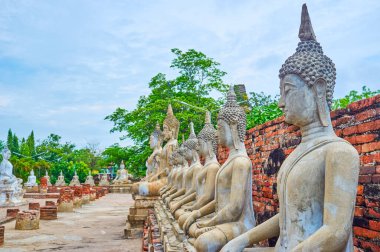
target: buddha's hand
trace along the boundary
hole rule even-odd
[[[192,211],[192,209],[193,211],[192,206],[186,206],[182,208],[185,210],[183,211]]]
[[[183,227],[182,227],[185,233],[188,233],[188,231],[190,227],[196,220],[197,219],[199,218],[201,214],[200,215],[200,211],[196,210],[198,211],[193,211],[186,220],[183,225]]]
[[[236,238],[232,240],[225,245],[220,252],[232,252],[243,251],[245,247],[249,246],[243,241],[242,237],[236,237]]]
[[[170,211],[173,213],[179,208],[179,205],[178,204],[174,204],[170,207]]]
[[[203,221],[199,222],[195,225],[197,225],[197,228],[203,228],[212,226],[212,224],[210,220],[206,220],[208,221]]]
[[[212,227],[206,227],[198,229],[195,231],[195,237],[197,237],[197,238],[204,233],[208,232],[216,228],[215,226],[210,226]]]

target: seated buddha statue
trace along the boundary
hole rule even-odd
[[[93,176],[91,175],[91,171],[89,171],[89,175],[87,176],[84,184],[89,184],[91,186],[95,186],[95,184]]]
[[[23,199],[24,191],[22,184],[22,179],[18,178],[13,175],[13,166],[9,160],[11,156],[11,151],[6,147],[2,152],[3,161],[0,164],[0,206],[15,206],[25,201]]]
[[[211,116],[209,112],[206,113],[205,125],[198,135],[199,151],[200,156],[205,160],[204,166],[199,173],[196,178],[196,196],[195,200],[190,202],[187,206],[185,205],[178,209],[179,210],[174,209],[176,219],[178,219],[178,222],[181,228],[184,223],[193,211],[197,210],[214,200],[215,190],[215,178],[220,166],[216,158],[217,148],[216,130],[211,123]],[[175,207],[176,208],[180,207],[177,204]]]
[[[75,169],[74,175],[72,179],[69,184],[69,186],[80,186],[79,175],[78,177],[77,173]]]
[[[190,237],[196,238],[194,245],[195,249],[200,252],[207,251],[218,251],[229,241],[254,227],[255,221],[252,203],[252,164],[246,152],[244,143],[246,128],[246,115],[243,108],[238,105],[232,85],[227,95],[227,102],[221,109],[218,115],[218,140],[221,145],[229,149],[229,154],[228,158],[216,175],[215,196],[214,200],[199,209],[192,212],[183,225],[184,231],[188,233]],[[188,242],[193,243],[192,238]]]
[[[52,186],[50,179],[50,177],[47,170],[45,172],[45,176],[44,176],[47,180],[47,184],[48,186]]]
[[[174,115],[171,104],[169,104],[167,111],[167,115],[163,123],[162,138],[166,143],[159,154],[159,165],[157,173],[149,179],[152,182],[142,182],[134,185],[132,188],[133,193],[140,195],[147,196],[158,196],[161,188],[167,184],[167,175],[171,172],[172,168],[169,162],[169,158],[174,149],[176,149],[178,143],[177,141],[179,129],[179,121]]]
[[[250,251],[353,251],[352,226],[359,169],[359,158],[356,149],[344,140],[336,136],[332,127],[329,111],[331,107],[336,76],[335,64],[324,53],[314,34],[306,5],[303,4],[299,36],[300,40],[296,52],[285,61],[280,70],[280,89],[281,95],[278,106],[284,111],[285,121],[299,127],[302,135],[302,141],[283,163],[277,177],[277,186],[279,201],[279,213],[273,217],[238,237],[227,244],[221,251],[241,251],[245,248],[268,238],[279,236],[275,247],[269,248],[257,248],[245,249]]]
[[[112,183],[114,185],[119,185],[128,184],[132,182],[129,180],[129,176],[128,172],[125,168],[125,165],[123,159],[121,162],[115,178]]]
[[[101,175],[101,180],[100,178],[99,186],[109,186],[110,184],[108,179],[108,175],[105,173]]]
[[[62,170],[61,170],[57,180],[56,181],[55,186],[66,186],[66,184],[64,176],[62,172]]]
[[[183,143],[177,151],[176,150],[176,155],[174,156],[175,160],[174,162],[176,165],[176,170],[172,169],[171,173],[170,171],[171,176],[171,180],[170,182],[172,186],[169,187],[167,191],[163,193],[161,197],[162,199],[165,203],[172,199],[171,196],[177,197],[176,193],[180,192],[182,196],[184,194],[183,193],[185,185],[185,180],[186,172],[189,168],[188,162],[185,158],[184,154],[185,150],[184,144]]]
[[[146,162],[146,168],[147,166],[145,181],[151,181],[151,178],[155,176],[159,168],[160,156],[160,154],[162,150],[162,138],[161,134],[162,134],[159,123],[157,123],[155,129],[151,135],[149,139],[149,143],[150,147],[153,151],[151,155],[149,157]]]
[[[24,185],[28,187],[30,187],[37,186],[36,177],[34,174],[34,170],[32,169],[29,176],[28,175],[28,179],[27,181]]]
[[[196,196],[197,188],[197,176],[200,172],[203,167],[200,161],[200,158],[198,152],[199,147],[198,143],[198,139],[194,131],[194,126],[192,122],[190,124],[190,134],[189,138],[185,141],[184,146],[186,147],[185,154],[186,159],[191,163],[187,172],[186,171],[184,194],[182,197],[178,198],[173,202],[169,203],[170,210],[174,214],[176,210],[182,206],[195,200]]]

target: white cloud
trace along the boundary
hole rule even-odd
[[[112,1],[112,3],[101,1],[17,1],[3,0],[0,12],[0,111],[2,118],[0,129],[0,139],[5,139],[8,127],[26,136],[33,128],[37,136],[44,138],[50,133],[62,135],[64,139],[83,145],[89,140],[99,142],[103,147],[118,141],[119,134],[109,134],[112,123],[102,119],[119,107],[134,109],[139,96],[149,93],[148,82],[158,72],[167,73],[169,77],[175,74],[169,67],[172,56],[170,49],[175,47],[184,50],[191,48],[201,51],[221,63],[221,68],[228,73],[225,80],[230,83],[246,83],[248,91],[262,91],[272,94],[278,94],[278,70],[285,59],[294,52],[298,42],[297,37],[302,1],[237,1],[223,0],[182,2],[184,1]],[[357,89],[365,84],[373,89],[379,88],[380,47],[380,32],[373,28],[380,23],[380,1],[333,1],[321,0],[308,3],[314,30],[326,53],[336,63],[338,75],[335,96],[342,96],[352,89]],[[123,140],[124,144],[132,142]]]

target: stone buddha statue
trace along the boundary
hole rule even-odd
[[[227,95],[227,101],[218,114],[218,140],[221,145],[229,148],[229,155],[227,160],[219,170],[216,176],[215,195],[215,199],[198,210],[192,212],[183,225],[184,231],[188,233],[190,237],[196,238],[194,246],[197,251],[218,251],[229,241],[254,227],[255,221],[252,203],[252,166],[251,161],[247,155],[244,143],[246,128],[246,116],[244,110],[237,104],[236,97],[232,85]],[[190,238],[188,242],[192,243],[194,241]],[[193,223],[196,219],[197,223]]]
[[[62,170],[61,170],[57,180],[56,181],[55,186],[66,186],[66,184],[64,176],[62,172]]]
[[[281,97],[278,105],[284,112],[286,122],[298,126],[302,135],[302,141],[297,147],[287,158],[281,166],[277,179],[277,186],[279,201],[279,213],[273,217],[228,243],[221,251],[241,251],[246,247],[268,238],[279,236],[275,248],[252,248],[245,251],[353,251],[352,224],[359,170],[359,159],[357,151],[347,142],[336,136],[332,127],[329,113],[335,84],[336,72],[334,64],[324,53],[314,34],[306,5],[303,5],[299,36],[300,41],[295,53],[286,60],[280,70],[280,85]]]
[[[0,165],[0,206],[16,206],[21,204],[25,201],[23,199],[24,191],[22,187],[22,179],[18,178],[13,175],[13,166],[9,160],[11,156],[11,151],[6,147],[2,152],[3,159]]]
[[[152,176],[150,179],[151,182],[142,182],[137,184],[133,186],[132,191],[136,194],[147,196],[158,196],[161,188],[167,184],[167,175],[172,171],[172,166],[169,162],[169,158],[174,149],[176,149],[178,144],[177,139],[180,125],[178,119],[174,116],[172,108],[170,103],[167,110],[167,115],[163,123],[163,127],[162,138],[166,143],[162,149],[159,156],[159,166],[156,175]]]
[[[112,181],[113,185],[118,185],[129,184],[132,182],[129,179],[129,175],[127,169],[126,171],[125,167],[123,159],[120,164],[119,169],[118,169],[116,178]]]
[[[91,186],[95,186],[95,184],[93,176],[91,175],[91,171],[89,171],[89,175],[86,177],[85,184],[89,184]]]
[[[109,186],[110,184],[108,180],[108,177],[106,173],[105,173],[101,175],[101,180],[100,178],[99,186]]]
[[[24,185],[28,187],[31,187],[38,186],[38,185],[36,181],[36,176],[34,174],[34,170],[32,169],[29,176],[28,175],[28,179],[27,181]]]
[[[200,156],[204,158],[205,161],[204,166],[197,176],[196,179],[196,199],[186,206],[183,206],[175,212],[175,216],[178,220],[180,226],[181,228],[188,217],[189,217],[193,210],[197,210],[214,200],[215,190],[215,178],[220,166],[216,158],[217,148],[217,144],[216,131],[211,122],[211,116],[209,112],[206,112],[205,125],[198,135],[199,151]]]
[[[159,123],[157,123],[155,129],[151,135],[149,141],[150,147],[153,151],[153,152],[149,157],[146,162],[146,167],[147,167],[145,180],[147,181],[151,181],[150,178],[154,176],[157,172],[159,168],[160,159],[160,155],[162,150],[162,143],[161,134],[162,134]]]
[[[190,124],[190,133],[189,138],[185,141],[184,145],[185,149],[185,159],[191,164],[187,170],[185,178],[184,176],[184,181],[185,185],[183,189],[184,189],[184,193],[182,197],[176,199],[176,202],[169,203],[170,209],[173,214],[178,208],[179,208],[183,205],[195,200],[196,196],[197,186],[197,176],[200,172],[203,166],[201,165],[199,156],[198,151],[198,139],[194,131],[194,126],[192,122]],[[175,199],[174,194],[172,199]],[[180,196],[182,195],[177,195]]]
[[[75,169],[74,175],[70,183],[69,182],[69,186],[80,186],[79,175],[78,177],[77,173]]]
[[[50,177],[47,170],[45,172],[45,176],[44,176],[47,180],[47,184],[48,186],[52,186],[50,179]]]
[[[174,160],[173,164],[175,164],[175,165],[169,175],[168,178],[170,177],[171,179],[168,183],[172,184],[171,185],[161,196],[162,200],[165,202],[172,199],[173,198],[168,198],[174,195],[179,191],[183,194],[183,189],[185,185],[184,180],[185,182],[184,178],[189,167],[188,162],[185,158],[184,154],[185,150],[184,144],[182,144],[179,149],[175,151]]]

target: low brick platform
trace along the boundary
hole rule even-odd
[[[40,216],[39,211],[33,210],[27,210],[17,213],[15,227],[16,230],[32,230],[39,229],[39,224]]]
[[[54,220],[58,218],[57,214],[58,210],[58,207],[54,206],[42,206],[40,209],[40,219],[43,220]]]
[[[54,198],[58,199],[60,194],[58,193],[25,193],[23,197],[24,198],[28,198],[41,199]]]

